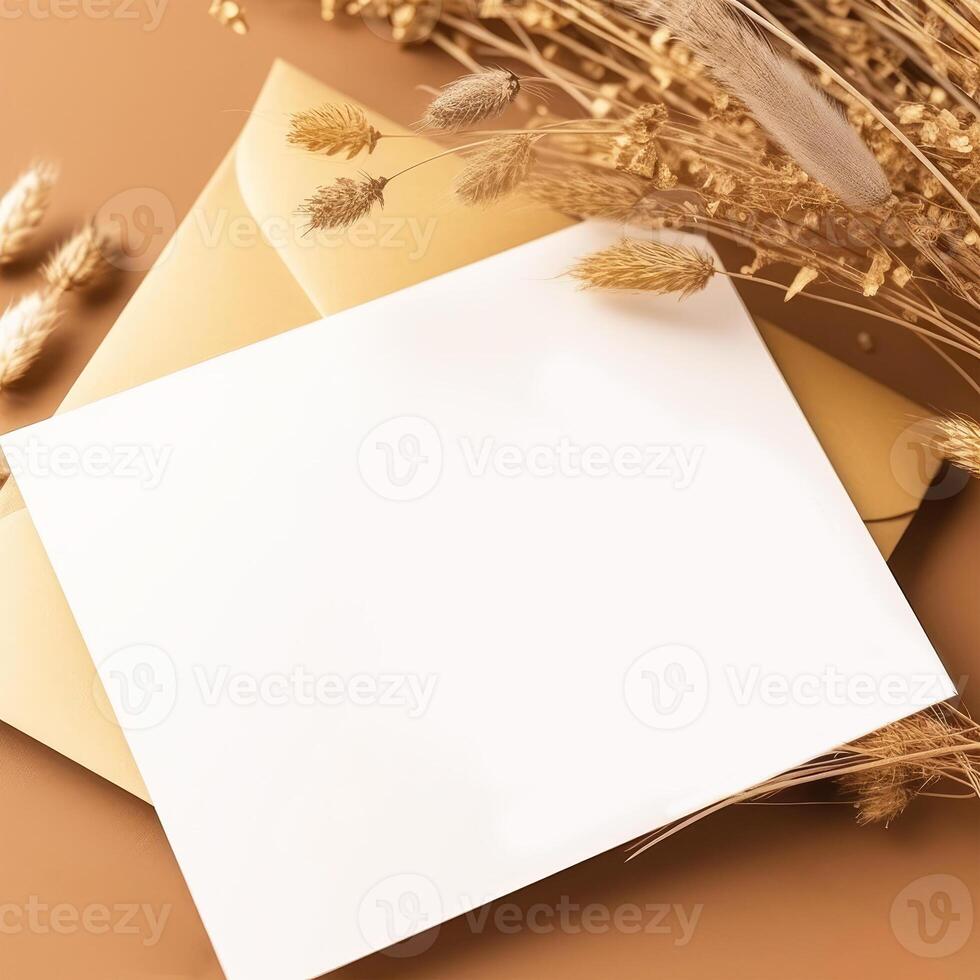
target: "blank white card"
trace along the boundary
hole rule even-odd
[[[222,963],[232,980],[301,980],[332,969],[610,848],[953,694],[949,679],[726,279],[687,300],[582,292],[562,274],[581,255],[616,240],[606,227],[583,225],[7,436],[1,440]]]

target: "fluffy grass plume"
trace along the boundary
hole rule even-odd
[[[587,288],[644,291],[660,294],[676,293],[683,298],[704,289],[717,270],[711,256],[695,248],[627,238],[616,244],[584,257],[570,270],[570,274]]]
[[[110,268],[110,256],[114,246],[107,235],[99,230],[91,221],[61,245],[43,267],[42,274],[52,290],[64,292],[86,288],[97,284],[104,279]]]
[[[383,191],[388,181],[384,178],[374,178],[364,174],[359,180],[345,177],[339,178],[332,184],[319,187],[314,195],[300,206],[299,211],[309,216],[308,230],[339,229],[349,227],[369,214],[375,204],[384,205]]]
[[[57,176],[57,168],[50,163],[38,162],[27,169],[0,200],[0,266],[14,261],[22,255],[30,239],[46,212]]]
[[[533,164],[533,145],[535,137],[529,134],[519,134],[493,138],[486,145],[469,157],[466,166],[457,179],[455,187],[457,196],[468,205],[487,205],[516,189],[528,175]]]
[[[945,415],[934,419],[935,432],[931,440],[934,448],[945,459],[980,479],[980,423],[966,416],[960,415]]]
[[[0,392],[24,376],[37,359],[46,340],[58,324],[57,293],[39,290],[26,295],[9,307],[0,317]]]
[[[873,153],[849,123],[839,105],[818,88],[802,68],[786,56],[776,52],[756,27],[736,13],[725,0],[626,0],[618,5],[639,17],[664,23],[676,37],[685,43],[725,89],[742,101],[765,131],[808,174],[835,193],[845,204],[859,211],[870,211],[885,204],[891,196],[890,184]]]
[[[440,94],[430,103],[422,119],[423,128],[451,132],[466,128],[476,123],[499,116],[516,97],[521,87],[520,79],[515,73],[500,68],[495,68],[459,78],[444,87]]]
[[[890,764],[857,770],[840,776],[838,781],[844,793],[853,798],[860,824],[882,823],[886,825],[899,816],[913,799],[928,786],[954,773],[950,773],[950,757],[937,756],[916,758],[917,754],[956,748],[961,743],[961,737],[938,712],[926,711],[896,722],[849,745],[852,751],[877,762],[886,761]]]
[[[351,159],[366,149],[370,155],[382,134],[368,122],[366,115],[359,107],[348,104],[334,105],[327,104],[317,108],[292,114],[290,131],[287,136],[287,142],[313,152],[325,152],[328,156],[346,152],[346,159]]]
[[[640,180],[626,173],[594,171],[584,168],[571,168],[567,171],[551,171],[532,176],[527,183],[528,194],[538,202],[562,213],[578,217],[608,217],[626,221],[637,214],[641,200],[646,191],[646,185]]]

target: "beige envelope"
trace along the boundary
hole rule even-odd
[[[374,175],[389,175],[438,149],[424,139],[382,139],[372,156],[352,161],[308,154],[285,143],[289,112],[348,99],[281,61],[274,66],[241,136],[61,406],[67,410],[474,261],[566,225],[568,220],[522,203],[483,212],[456,206],[449,189],[461,163],[450,156],[395,181],[387,190],[385,208],[347,233],[318,241],[297,233],[296,205],[317,185],[364,170]],[[149,797],[95,675],[93,665],[15,486],[9,481],[0,493],[0,610],[4,641],[0,659],[0,718],[138,796]],[[903,533],[935,468],[896,438],[922,409],[776,327],[762,325],[766,341],[841,478],[887,557]],[[399,134],[407,130],[369,112],[372,123],[384,133]],[[273,397],[274,382],[268,392],[256,391],[256,398]]]

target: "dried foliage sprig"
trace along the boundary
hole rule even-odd
[[[0,200],[0,265],[11,263],[21,256],[46,212],[57,177],[57,168],[50,163],[38,162],[28,168]]]
[[[899,816],[918,795],[942,780],[965,781],[968,788],[977,789],[977,775],[968,761],[969,754],[976,756],[978,731],[963,726],[962,721],[937,709],[916,714],[872,733],[848,746],[846,751],[853,756],[884,764],[862,767],[854,766],[836,777],[843,792],[853,800],[860,824],[881,823],[886,825]]]
[[[351,226],[370,214],[375,205],[384,206],[384,189],[395,179],[451,154],[469,154],[467,165],[456,180],[455,191],[460,200],[469,205],[486,205],[513,191],[527,179],[535,161],[534,144],[547,137],[572,137],[595,134],[596,130],[571,129],[558,124],[552,127],[533,131],[505,131],[464,145],[452,147],[412,164],[387,177],[374,177],[365,173],[357,180],[346,177],[338,178],[333,184],[319,187],[314,194],[299,206],[298,212],[309,216],[307,230],[341,229]]]
[[[357,0],[352,10],[390,18],[399,37],[417,42],[427,37],[471,71],[481,71],[477,57],[522,64],[563,91],[599,128],[576,139],[535,144],[536,167],[523,183],[534,198],[571,215],[606,217],[646,229],[676,228],[721,238],[747,251],[741,271],[722,270],[701,250],[653,251],[635,240],[582,260],[574,271],[588,286],[694,293],[718,273],[781,289],[788,300],[801,295],[907,328],[948,361],[956,354],[971,366],[980,354],[980,14],[975,0],[962,12],[943,2],[885,4],[878,0],[780,0],[777,18],[754,0],[725,0],[724,20],[669,25],[655,20],[645,0],[534,0],[518,5],[502,0],[446,0],[435,8],[424,0]],[[949,703],[842,748],[837,753],[721,802],[649,837],[635,854],[720,808],[819,780],[838,779],[855,801],[861,821],[893,819],[915,795],[944,780],[980,796],[980,734],[972,720]],[[969,469],[977,431],[968,419],[966,429],[948,431],[944,452]],[[696,17],[720,3],[677,0]],[[810,131],[777,103],[785,90]],[[335,0],[322,0],[325,20],[336,16]],[[980,392],[980,384],[955,360],[956,369]]]
[[[955,787],[963,798],[980,798],[980,727],[969,716],[949,702],[944,702],[839,748],[834,753],[776,777],[657,830],[633,844],[631,857],[636,857],[657,844],[716,812],[735,804],[763,801],[788,790],[832,779],[858,810],[858,823],[890,823],[918,796],[929,796],[932,789],[945,785]]]
[[[787,295],[824,299],[853,294],[846,307],[907,328],[944,357],[980,358],[980,243],[976,207],[980,200],[980,105],[974,99],[980,85],[980,32],[968,18],[885,7],[875,0],[782,0],[778,19],[736,0],[615,0],[569,0],[561,6],[542,0],[516,7],[494,1],[474,8],[462,0],[445,0],[431,29],[431,39],[473,70],[475,55],[521,63],[562,90],[597,123],[622,126],[615,139],[597,132],[578,141],[536,146],[537,164],[577,176],[566,197],[568,212],[624,219],[624,188],[598,179],[615,171],[641,181],[632,214],[645,228],[674,227],[716,236],[750,251],[741,272],[755,276],[770,267]],[[540,198],[560,207],[561,182],[548,187],[532,177],[528,186]],[[652,21],[652,11],[660,3],[676,26]],[[791,114],[778,103],[787,90],[793,94]],[[677,23],[677,10],[691,13],[692,23]],[[725,17],[703,18],[723,4]],[[980,391],[968,369],[956,367]]]

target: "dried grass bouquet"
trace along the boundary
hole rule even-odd
[[[782,292],[786,301],[800,295],[909,330],[977,393],[980,340],[980,0],[497,0],[350,0],[343,12],[388,20],[395,40],[437,44],[470,72],[449,85],[428,106],[419,129],[439,134],[468,161],[454,191],[465,204],[484,206],[517,189],[569,215],[614,218],[630,230],[619,244],[582,258],[569,273],[588,287],[691,295],[717,274],[746,279]],[[957,707],[946,705],[899,723],[721,805],[833,776],[854,797],[861,821],[888,822],[916,795],[943,783],[966,795],[980,795],[980,729]],[[290,141],[314,152],[370,155],[381,135],[354,106],[323,106],[295,115]],[[352,176],[320,188],[301,206],[313,228],[346,227],[384,204],[384,187],[427,161],[396,174]],[[954,463],[980,478],[980,425],[964,416],[937,419],[935,446]],[[736,272],[698,248],[662,245],[642,232],[667,227],[697,232],[744,250],[744,263]],[[483,129],[517,102],[524,124],[515,129]],[[321,0],[325,20],[338,14],[334,0]],[[567,110],[557,114],[545,102],[554,93]],[[646,846],[679,828],[654,834]]]

